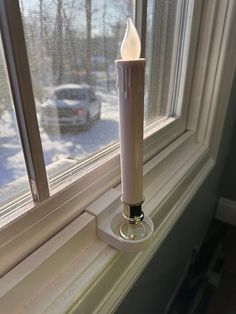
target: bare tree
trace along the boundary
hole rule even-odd
[[[44,47],[46,51],[48,56],[51,56],[51,39],[49,33],[49,25],[50,17],[46,15],[47,10],[45,8],[43,0],[39,0],[39,12],[40,30],[40,39],[41,37],[42,51]]]
[[[108,51],[107,41],[106,26],[106,20],[107,8],[107,4],[106,0],[104,0],[103,18],[103,47],[104,59],[106,75],[106,83],[107,91],[111,90],[110,89],[110,77],[109,68]]]
[[[86,78],[86,82],[89,84],[91,84],[91,38],[92,20],[92,7],[91,0],[85,0],[86,21],[86,53],[85,64]]]
[[[68,66],[69,68],[74,81],[78,81],[78,77],[79,69],[77,60],[78,56],[77,47],[78,38],[77,37],[77,33],[73,28],[72,22],[73,18],[73,13],[75,9],[75,1],[72,1],[69,11],[69,16],[64,6],[63,11],[63,16],[65,24],[65,40],[67,53],[66,54],[69,58],[69,62]]]
[[[58,85],[62,84],[63,78],[63,69],[64,71],[63,57],[64,51],[63,46],[64,48],[63,39],[63,28],[62,7],[62,0],[57,0],[57,4],[56,15],[54,30],[53,35],[53,45],[52,58],[52,62],[53,74],[55,82]]]

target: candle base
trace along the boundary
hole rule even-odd
[[[120,229],[120,234],[122,237],[123,238],[127,240],[139,240],[144,239],[147,235],[147,230],[144,223],[140,222],[134,224],[127,221],[125,221],[121,224]]]
[[[127,218],[122,214],[120,198],[120,191],[111,188],[106,194],[89,206],[86,210],[88,212],[96,217],[97,227],[97,234],[100,239],[108,243],[113,247],[124,252],[137,252],[143,250],[152,243],[153,238],[154,226],[152,220],[147,215],[143,215],[143,212],[132,211],[137,222],[137,218],[139,217],[138,223],[135,224],[133,219],[129,220],[127,219],[131,214],[126,210]],[[102,208],[103,203],[107,204]],[[124,203],[123,205],[123,211],[124,209]]]
[[[136,204],[133,205],[123,202],[123,212],[122,214],[125,219],[125,221],[121,224],[119,232],[122,237],[123,238],[127,240],[139,240],[144,239],[147,235],[147,229],[145,225],[145,222],[143,223],[144,214],[142,210],[142,206],[143,202]]]

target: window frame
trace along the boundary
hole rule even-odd
[[[93,171],[91,165],[95,168],[94,177],[97,177],[96,168],[99,168],[105,159],[109,159],[109,153],[118,167],[119,161],[116,160],[119,153],[119,143],[97,154],[88,161],[71,168],[63,175],[54,179],[50,182],[51,188],[51,194],[49,189],[41,142],[31,81],[23,28],[19,6],[17,0],[15,3],[3,0],[1,4],[2,35],[12,90],[13,96],[23,149],[32,197],[35,204],[45,200],[64,189],[64,186],[70,185],[72,189],[76,185],[76,181],[80,180],[82,174]],[[174,118],[170,117],[166,117],[157,121],[146,127],[145,132],[144,157],[145,162],[183,133],[186,129],[187,98],[182,100],[185,108],[180,116]],[[135,1],[135,14],[136,24],[141,36],[142,44],[142,54],[145,53],[146,20],[147,0]],[[23,194],[20,200],[10,206],[5,206],[4,210],[6,213],[13,212],[18,208],[18,204],[24,204],[28,209],[31,196]],[[152,153],[145,147],[150,147],[152,144],[157,132],[162,140],[158,139],[155,144],[156,149]],[[74,183],[71,184],[66,182],[67,178],[72,176],[74,175]],[[104,164],[104,173],[109,169]],[[58,183],[61,179],[61,188],[58,188]],[[23,80],[19,80],[19,76],[23,76]],[[167,136],[161,136],[165,131]],[[65,198],[68,195],[62,191]],[[74,174],[78,171],[78,176]],[[103,157],[102,161],[98,160]],[[20,37],[16,34],[20,33]],[[19,50],[19,42],[21,44]],[[66,190],[70,190],[69,186]],[[10,220],[10,216],[6,219]],[[21,215],[21,210],[18,215]],[[170,133],[173,133],[171,137]]]
[[[43,299],[48,301],[47,306],[54,306],[60,304],[72,312],[81,307],[86,306],[90,309],[115,309],[144,267],[163,242],[168,233],[174,225],[199,187],[210,172],[214,165],[216,159],[230,92],[231,84],[222,84],[224,77],[228,76],[228,82],[232,83],[235,66],[235,62],[232,57],[236,50],[236,42],[235,37],[236,21],[235,16],[236,4],[233,0],[219,2],[215,1],[204,2],[200,1],[195,2],[197,6],[195,17],[199,22],[200,30],[198,35],[198,26],[193,29],[194,38],[188,71],[193,74],[193,80],[187,80],[185,91],[185,96],[191,103],[188,122],[188,131],[181,136],[173,137],[173,142],[157,154],[155,144],[159,142],[161,136],[165,139],[166,134],[160,129],[158,139],[153,135],[147,138],[144,145],[147,145],[146,163],[144,167],[144,173],[147,177],[146,184],[147,203],[146,207],[147,213],[152,216],[156,227],[154,243],[147,250],[140,253],[128,256],[119,252],[97,239],[95,217],[88,218],[89,213],[80,214],[80,206],[84,208],[92,201],[89,197],[95,192],[94,201],[106,191],[110,195],[110,185],[105,186],[104,191],[98,191],[94,190],[94,184],[78,193],[77,187],[83,184],[84,177],[79,180],[72,190],[65,193],[71,193],[69,198],[65,201],[61,192],[59,197],[55,195],[47,202],[39,204],[29,212],[25,211],[21,216],[9,223],[7,227],[0,230],[3,258],[1,266],[5,274],[5,296],[9,293],[14,296],[16,285],[21,284],[23,288],[28,286],[26,278],[34,278],[34,274],[41,269],[43,262],[34,261],[37,256],[42,258],[47,265],[54,255],[46,247],[56,243],[62,250],[66,250],[66,244],[62,241],[63,235],[70,234],[71,238],[64,241],[74,241],[74,234],[80,235],[84,233],[82,237],[87,243],[78,244],[78,255],[86,256],[83,250],[86,248],[95,255],[86,258],[88,264],[85,268],[86,284],[79,286],[78,281],[84,278],[84,269],[79,270],[77,264],[76,279],[70,279],[74,286],[73,296],[67,293],[71,285],[62,278],[63,299],[58,291],[50,301],[44,292]],[[106,161],[112,174],[111,178],[113,186],[119,183],[119,167],[115,167],[114,160],[118,157],[114,151],[114,158]],[[104,172],[101,165],[98,175],[100,185],[108,179],[101,176]],[[72,226],[75,222],[84,227],[72,232]],[[111,292],[100,288],[105,283],[111,288]],[[175,165],[181,162],[185,164],[178,172]],[[39,306],[37,295],[29,306],[33,306],[35,301]],[[173,124],[168,124],[169,131],[172,135]],[[23,261],[11,271],[8,271],[20,261]],[[67,269],[67,274],[72,275],[73,271]],[[77,299],[72,299],[76,292]],[[115,279],[110,275],[116,273]],[[83,301],[79,299],[83,294]],[[30,256],[33,250],[37,251]],[[49,236],[53,239],[47,241]],[[58,279],[54,279],[55,285]],[[106,195],[105,200],[110,198]],[[195,59],[196,47],[197,54]]]
[[[14,265],[26,257],[29,252],[34,250],[82,213],[87,205],[94,201],[106,191],[120,183],[120,172],[119,145],[106,149],[82,164],[73,166],[63,174],[63,180],[59,177],[54,178],[51,183],[52,191],[50,198],[41,144],[32,87],[30,79],[29,63],[27,57],[19,6],[17,2],[2,0],[1,5],[1,13],[3,40],[14,100],[16,104],[18,122],[20,129],[27,129],[26,134],[21,134],[22,144],[27,166],[30,186],[33,193],[34,205],[30,201],[30,195],[25,195],[5,206],[5,216],[0,219],[0,238],[14,243],[18,236],[14,236],[14,239],[9,238],[10,230],[19,230],[19,240],[26,230],[34,230],[47,223],[48,227],[44,234],[37,236],[34,244],[32,239],[27,241],[28,245],[22,243],[22,250],[16,258]],[[186,109],[180,117],[166,117],[146,127],[144,143],[144,163],[154,156],[186,131]],[[146,20],[147,0],[142,1],[136,1],[135,9],[136,23],[144,44],[146,31],[145,24]],[[194,62],[194,54],[188,61],[188,75],[192,75],[192,69],[190,65]],[[68,212],[67,207],[73,207],[76,201],[80,201],[80,206]],[[185,91],[183,103],[188,104],[189,93]],[[16,36],[16,30],[20,30],[21,36]],[[19,42],[24,43],[19,51]],[[19,75],[23,75],[23,80],[19,80]],[[143,46],[142,54],[144,54],[145,43]],[[73,176],[73,184],[69,183]],[[32,113],[27,109],[32,107]],[[9,270],[13,264],[4,270]],[[196,37],[191,39],[196,42]],[[30,170],[35,168],[35,173]],[[15,81],[20,83],[16,86]],[[50,222],[53,218],[55,223]]]

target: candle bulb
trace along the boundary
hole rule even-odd
[[[136,224],[143,220],[143,213],[141,207],[143,200],[143,122],[144,100],[144,79],[145,59],[140,58],[141,44],[137,31],[130,17],[127,22],[126,32],[121,47],[121,55],[122,59],[116,60],[117,74],[117,82],[119,98],[120,131],[121,163],[121,173],[122,201],[124,204],[123,216],[132,224]]]
[[[141,44],[139,36],[135,27],[131,19],[132,18],[128,18],[126,31],[120,48],[121,58],[124,60],[135,60],[140,58],[141,48]]]

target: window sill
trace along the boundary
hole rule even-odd
[[[142,252],[136,253],[121,253],[96,237],[96,220],[94,216],[85,212],[55,236],[9,272],[1,280],[1,287],[0,294],[2,311],[8,313],[12,312],[27,313],[37,312],[56,313],[72,312],[87,313],[107,313],[113,311],[118,305],[162,243],[194,195],[213,167],[214,163],[206,147],[193,141],[193,134],[189,131],[144,165],[144,193],[145,197],[144,212],[151,217],[155,226],[154,239],[150,246]],[[105,202],[100,200],[105,200],[112,203],[119,197],[119,187],[108,191],[94,203],[102,207]]]

